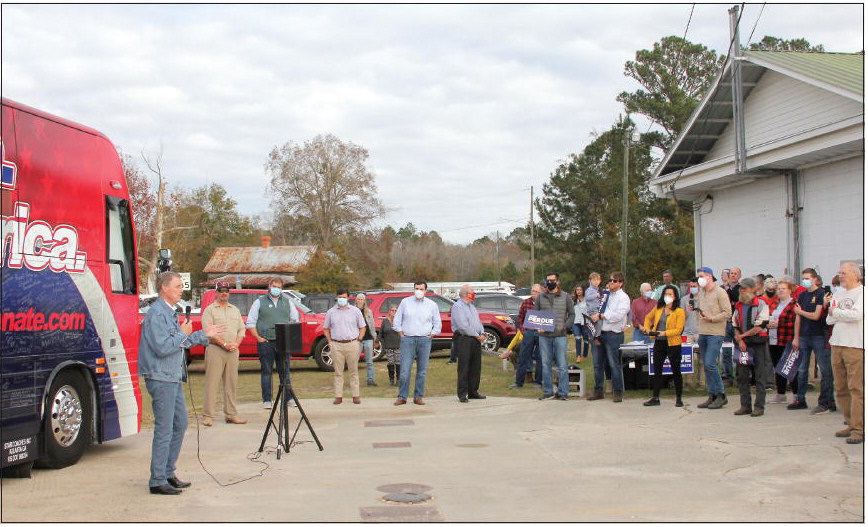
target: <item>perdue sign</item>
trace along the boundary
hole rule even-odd
[[[528,310],[525,319],[523,327],[526,329],[530,329],[551,332],[555,331],[555,314],[550,311],[542,311]]]

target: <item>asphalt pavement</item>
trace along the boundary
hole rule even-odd
[[[864,446],[847,444],[833,433],[843,427],[840,412],[811,416],[805,411],[788,411],[784,405],[769,405],[763,417],[734,416],[735,398],[722,410],[696,409],[699,398],[678,409],[669,398],[660,407],[644,408],[640,399],[589,401],[581,399],[543,401],[497,397],[460,404],[455,397],[426,398],[427,405],[392,406],[392,399],[363,399],[361,404],[332,405],[331,399],[302,400],[302,406],[325,450],[319,451],[297,409],[290,409],[290,434],[300,422],[296,445],[276,459],[277,436],[272,429],[258,462],[247,459],[258,452],[269,413],[254,404],[239,405],[241,416],[251,420],[247,425],[231,425],[218,418],[212,428],[188,428],[177,475],[194,483],[179,496],[149,495],[147,486],[151,431],[90,448],[78,464],[59,471],[35,470],[31,479],[3,479],[1,497],[2,522],[412,522],[416,521],[487,522],[864,522]],[[205,467],[220,483],[207,474],[197,461],[197,450]]]

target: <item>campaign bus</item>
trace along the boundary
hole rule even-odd
[[[136,371],[138,347],[138,274],[133,220],[127,185],[117,151],[108,138],[97,131],[7,99],[2,98],[2,152],[2,267],[0,271],[2,302],[2,330],[0,334],[0,468],[29,475],[30,467],[61,468],[77,462],[88,445],[138,433],[141,420],[141,398]]]

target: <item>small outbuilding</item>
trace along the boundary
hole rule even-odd
[[[208,278],[199,285],[212,288],[218,281],[224,281],[242,288],[265,289],[270,277],[279,277],[283,282],[284,288],[289,288],[298,283],[298,275],[307,264],[317,249],[316,245],[293,246],[270,246],[270,237],[263,236],[262,247],[221,247],[216,249],[203,270]]]

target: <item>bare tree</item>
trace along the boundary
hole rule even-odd
[[[378,198],[374,174],[365,165],[368,155],[367,149],[352,143],[344,143],[331,134],[317,136],[301,145],[289,142],[272,150],[265,168],[270,180],[271,203],[277,220],[283,216],[290,216],[294,227],[303,230],[311,240],[329,248],[340,235],[362,230],[370,226],[371,222],[385,214],[385,208]]]

